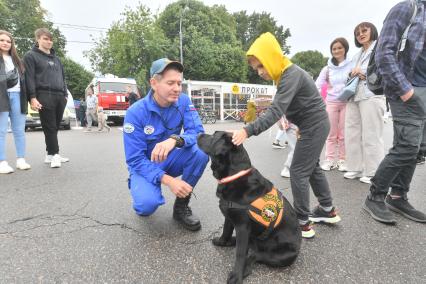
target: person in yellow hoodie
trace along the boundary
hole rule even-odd
[[[274,81],[278,89],[271,105],[264,114],[240,130],[232,130],[234,145],[241,145],[249,136],[258,135],[272,126],[284,115],[293,123],[299,127],[299,139],[296,145],[292,163],[290,167],[291,183],[294,205],[301,226],[302,238],[314,238],[315,232],[312,227],[312,222],[323,222],[333,224],[341,221],[332,202],[332,197],[327,179],[319,164],[319,158],[330,129],[330,125],[324,102],[316,87],[315,83],[309,74],[298,66],[294,64],[284,55],[276,38],[270,33],[264,33],[253,43],[247,52],[248,62],[261,78]],[[310,194],[309,190],[310,185],[320,204],[311,212],[309,198]]]
[[[247,104],[247,111],[244,117],[244,124],[249,123],[255,120],[256,116],[256,106],[254,101],[249,101]]]

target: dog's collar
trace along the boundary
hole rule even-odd
[[[252,168],[248,168],[250,169],[243,170],[231,176],[226,177],[219,180],[218,179],[218,184],[225,184],[233,181],[245,175],[246,175],[252,171]]]

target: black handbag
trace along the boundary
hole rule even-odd
[[[19,78],[18,72],[16,68],[15,68],[10,71],[6,72],[6,79],[7,87],[8,89],[14,87],[16,85],[17,85]]]

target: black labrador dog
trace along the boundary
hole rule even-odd
[[[218,181],[217,196],[220,200],[219,207],[225,218],[222,235],[213,239],[213,244],[217,246],[236,246],[236,258],[234,267],[228,277],[228,283],[242,283],[243,278],[251,273],[251,265],[256,262],[275,267],[290,266],[298,256],[301,244],[301,232],[296,213],[286,198],[282,196],[280,192],[274,188],[272,183],[260,174],[251,164],[248,154],[242,145],[236,147],[232,142],[232,134],[218,130],[213,135],[203,134],[199,135],[197,142],[199,147],[211,157],[211,167],[214,176]],[[232,236],[235,227],[236,238]]]

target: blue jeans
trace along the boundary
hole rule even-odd
[[[8,126],[8,117],[10,116],[12,130],[14,138],[17,158],[25,158],[25,127],[26,115],[21,113],[20,98],[20,92],[8,92],[8,95],[11,109],[10,112],[0,112],[0,161],[6,160],[5,146],[7,130]]]
[[[182,179],[194,188],[203,173],[208,161],[208,156],[198,148],[196,144],[191,147],[183,148],[175,148],[168,156],[166,160],[159,164],[159,167],[165,171],[169,175],[175,177],[182,175]],[[161,183],[155,184],[148,181],[142,176],[131,172],[129,180],[129,187],[133,201],[133,208],[137,214],[147,216],[153,214],[159,206],[164,204],[165,201],[161,191]]]

